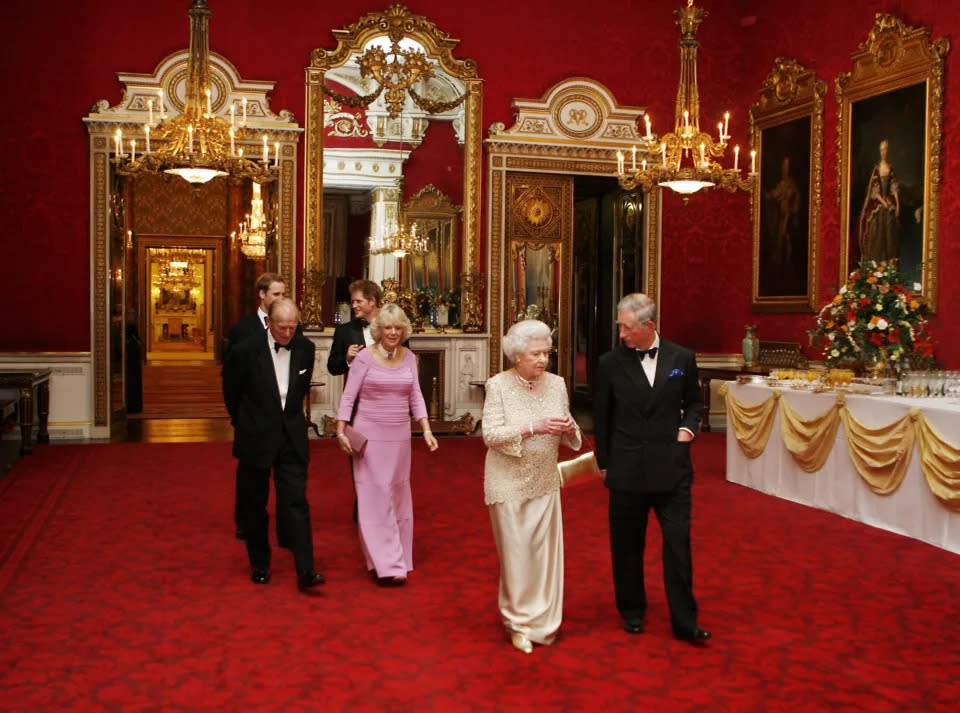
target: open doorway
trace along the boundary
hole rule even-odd
[[[620,188],[615,177],[581,175],[574,178],[574,204],[572,332],[572,364],[571,404],[581,423],[588,419],[592,406],[597,364],[600,356],[615,346],[617,341],[615,322],[616,304],[623,295],[643,290],[644,223],[643,219],[644,195],[640,192],[627,192]]]

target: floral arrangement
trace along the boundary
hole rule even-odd
[[[828,366],[858,362],[873,368],[894,368],[907,357],[912,368],[933,365],[933,343],[926,331],[927,307],[922,298],[906,289],[895,260],[876,262],[862,261],[835,297],[819,311],[816,328],[810,331],[814,343],[820,343]]]

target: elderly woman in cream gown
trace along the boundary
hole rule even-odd
[[[488,448],[485,465],[484,489],[500,563],[499,605],[504,625],[516,649],[531,654],[534,644],[552,644],[562,619],[563,579],[563,545],[558,452],[560,442],[577,451],[581,445],[581,433],[570,413],[565,381],[559,376],[545,372],[551,349],[550,327],[537,320],[524,320],[513,325],[503,340],[503,351],[514,366],[488,380],[482,420],[483,438]]]

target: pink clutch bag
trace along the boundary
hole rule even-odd
[[[347,424],[344,429],[344,434],[347,438],[351,448],[354,454],[361,455],[367,443],[367,438],[349,424]]]

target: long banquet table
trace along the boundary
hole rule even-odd
[[[920,468],[917,445],[913,447],[907,472],[899,488],[887,496],[875,494],[859,475],[848,452],[843,423],[838,427],[834,444],[822,468],[814,473],[804,472],[785,448],[780,428],[781,415],[778,408],[766,448],[755,459],[748,458],[738,445],[733,424],[728,421],[727,436],[727,480],[786,499],[836,513],[861,522],[921,540],[956,553],[960,553],[960,513],[951,510],[933,495]],[[844,401],[850,415],[866,427],[875,428],[887,425],[903,417],[913,408],[919,408],[930,425],[952,444],[960,444],[960,402],[943,399],[927,399],[847,394]],[[836,402],[836,394],[777,389],[761,384],[742,384],[728,382],[728,395],[745,404],[754,404],[766,401],[776,389],[801,418],[809,419],[824,413]]]

